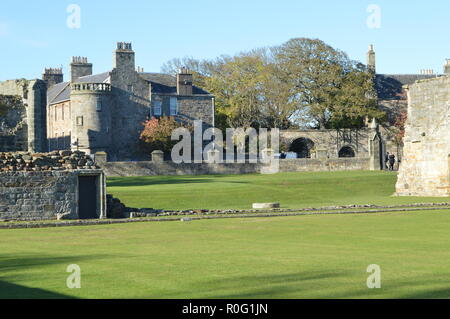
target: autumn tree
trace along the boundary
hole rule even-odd
[[[149,120],[144,123],[144,128],[140,136],[140,140],[144,147],[147,151],[151,152],[155,150],[160,150],[166,153],[170,153],[173,147],[177,142],[171,140],[171,136],[174,129],[181,127],[187,127],[182,124],[177,122],[173,117],[165,117],[157,118],[153,117],[153,118]]]
[[[286,129],[294,125],[318,128],[358,128],[362,126],[366,117],[381,119],[385,115],[376,108],[376,96],[373,85],[373,74],[363,65],[352,60],[343,52],[334,48],[320,40],[301,38],[291,40],[279,46],[258,49],[230,57],[222,56],[214,60],[199,60],[189,57],[181,59],[172,59],[163,66],[163,72],[175,74],[182,65],[192,70],[194,75],[194,84],[216,96],[216,127],[223,129],[227,127],[274,127]]]

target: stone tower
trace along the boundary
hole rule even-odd
[[[47,84],[47,88],[49,88],[56,84],[64,82],[63,81],[63,75],[62,68],[46,68],[43,73],[42,78],[46,83]]]
[[[183,67],[179,71],[177,75],[177,94],[180,95],[192,95],[193,91],[193,77],[192,72],[190,72],[187,68]]]
[[[72,149],[86,152],[88,154],[93,154],[98,151],[107,151],[111,141],[111,85],[107,83],[71,83],[71,98],[72,140]]]
[[[447,59],[445,64],[444,67],[444,74],[449,75],[450,75],[450,59]]]
[[[376,71],[376,54],[374,50],[374,45],[370,44],[372,45],[369,45],[369,50],[367,54],[367,65],[370,71],[372,71],[374,74]]]
[[[76,82],[77,79],[84,76],[92,75],[92,64],[87,62],[88,61],[87,57],[72,57],[72,61],[70,66],[71,68],[71,82]]]

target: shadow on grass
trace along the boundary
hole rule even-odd
[[[78,263],[88,260],[99,258],[104,256],[76,256],[60,257],[36,255],[27,256],[5,255],[0,255],[0,299],[27,299],[31,298],[36,299],[50,299],[73,298],[73,297],[49,291],[39,288],[33,288],[20,285],[12,282],[20,278],[20,280],[25,280],[29,279],[36,280],[35,275],[29,273],[30,269],[33,268],[46,267],[50,265],[62,265],[67,266],[71,264]],[[61,272],[65,272],[65,267],[63,267]]]
[[[216,299],[270,299],[283,297],[287,294],[298,294],[308,289],[312,282],[318,280],[328,280],[331,285],[336,278],[348,276],[348,272],[321,272],[318,271],[314,272],[306,272],[286,274],[269,275],[242,276],[218,280],[207,281],[198,283],[198,287],[193,286],[192,288],[202,292],[201,298]],[[182,298],[190,298],[191,292],[181,292]],[[231,291],[228,293],[218,293],[218,291],[225,291]],[[334,298],[330,295],[323,298]],[[177,293],[177,299],[181,293]],[[167,296],[170,298],[173,296]]]
[[[12,283],[7,282],[0,280],[0,299],[74,299],[74,297],[53,292],[45,290],[38,288],[32,288],[19,285]]]

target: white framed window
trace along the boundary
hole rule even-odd
[[[162,102],[160,101],[154,101],[153,115],[156,116],[161,116],[162,114]]]
[[[102,110],[102,100],[101,98],[97,98],[96,103],[96,110],[97,112],[101,112]]]
[[[177,98],[175,97],[170,97],[170,113],[171,117],[173,115],[177,115],[178,113],[178,107]]]

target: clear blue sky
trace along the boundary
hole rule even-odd
[[[344,0],[340,1],[324,0],[228,0],[224,1],[208,0],[130,0],[126,1],[82,0],[56,0],[24,1],[2,0],[0,4],[0,80],[19,78],[36,78],[40,76],[44,67],[57,67],[63,65],[66,80],[69,76],[68,67],[72,55],[87,56],[94,65],[94,72],[99,73],[111,69],[111,55],[117,41],[132,41],[138,65],[150,72],[159,72],[162,64],[173,57],[192,56],[198,58],[213,58],[222,54],[232,54],[260,47],[280,44],[294,37],[318,38],[348,53],[351,58],[364,61],[368,44],[373,43],[376,49],[378,71],[382,73],[415,73],[421,69],[429,68],[441,72],[445,57],[450,59],[450,0],[417,1],[413,0]],[[66,23],[69,14],[66,8],[71,4],[77,4],[81,10],[81,28],[71,30]],[[377,4],[381,10],[381,28],[374,29],[367,26],[368,13],[367,9],[370,4]]]

